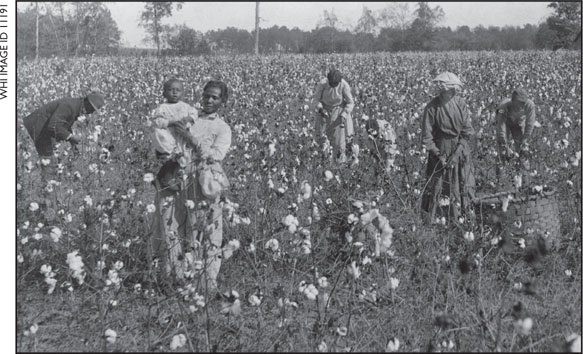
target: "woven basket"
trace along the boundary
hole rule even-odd
[[[534,231],[532,235],[539,233],[547,240],[547,244],[552,247],[557,247],[560,240],[560,217],[558,197],[555,189],[548,189],[537,195],[532,195],[524,197],[515,197],[509,203],[507,210],[504,214],[508,221],[513,223],[518,221],[521,223],[522,237],[528,237],[527,229]],[[488,215],[495,211],[500,211],[502,206],[502,199],[510,193],[497,193],[492,195],[482,196],[476,204],[476,211],[478,219],[485,223],[488,223]]]

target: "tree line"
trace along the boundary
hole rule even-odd
[[[364,6],[360,17],[354,26],[341,23],[333,11],[324,11],[316,28],[310,31],[276,26],[259,29],[259,54],[286,53],[346,53],[390,51],[512,50],[550,49],[580,47],[581,37],[581,2],[554,2],[549,5],[554,13],[539,25],[474,27],[463,26],[453,29],[441,25],[445,14],[439,5],[432,7],[430,3],[390,3],[380,11],[373,11]],[[39,28],[40,56],[61,56],[129,54],[194,55],[227,54],[250,54],[254,52],[255,32],[232,27],[203,33],[185,25],[163,25],[164,20],[172,17],[173,12],[181,10],[182,2],[145,2],[139,23],[146,31],[145,41],[155,44],[156,50],[127,49],[120,46],[120,32],[108,9],[101,3],[79,2],[75,3],[37,3],[18,13],[18,57],[35,57],[35,28]],[[45,9],[39,12],[38,5]]]
[[[110,55],[117,54],[120,47],[121,32],[113,19],[109,10],[103,3],[95,2],[77,2],[71,3],[57,2],[45,3],[34,3],[25,9],[17,11],[17,58],[25,57],[32,58],[39,56],[43,57],[58,56],[78,56],[95,54],[104,55]]]

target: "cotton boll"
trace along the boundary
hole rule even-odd
[[[334,175],[328,170],[327,169],[324,173],[325,180],[328,182],[329,181],[333,179],[334,177]]]

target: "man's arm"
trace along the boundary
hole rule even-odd
[[[72,132],[71,127],[73,123],[77,117],[73,111],[72,107],[68,105],[60,103],[49,119],[50,119],[49,125],[47,127],[51,136],[53,136],[57,141],[61,141],[66,140],[71,136]]]
[[[500,148],[501,152],[505,152],[508,148],[506,137],[507,135],[506,120],[505,113],[498,110],[496,112],[496,133],[498,145]]]
[[[440,152],[436,145],[434,141],[433,135],[433,131],[434,119],[427,106],[424,111],[422,125],[422,142],[428,151],[436,156],[440,156]]]
[[[322,106],[321,102],[320,102],[324,88],[325,85],[321,84],[323,83],[318,83],[315,90],[312,100],[311,105],[311,111],[321,108]]]
[[[535,118],[535,104],[530,100],[529,100],[526,105],[525,111],[526,115],[524,137],[523,143],[527,143],[531,136],[534,128]]]
[[[343,85],[342,92],[343,98],[345,105],[343,109],[345,113],[351,113],[354,108],[354,101],[349,84],[345,81],[343,81]]]
[[[463,103],[460,108],[460,109],[462,116],[462,123],[463,125],[460,133],[460,137],[464,140],[469,141],[471,138],[475,133],[473,128],[469,111],[465,102],[463,102]]]

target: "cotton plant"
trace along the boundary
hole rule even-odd
[[[106,281],[106,286],[104,290],[107,290],[110,286],[114,285],[115,289],[119,289],[121,285],[121,279],[119,276],[118,272],[114,269],[109,269]]]
[[[39,328],[39,325],[36,323],[35,323],[30,326],[30,327],[25,330],[24,329],[23,335],[28,337],[29,336],[34,336],[37,332]]]
[[[56,274],[52,271],[52,267],[50,265],[44,264],[43,264],[40,269],[41,275],[42,273],[44,277],[44,281],[49,287],[47,293],[52,294],[53,293],[57,283],[57,280],[54,278]]]
[[[317,288],[316,288],[314,284],[308,283],[305,281],[301,281],[298,287],[298,291],[308,299],[314,301],[318,296],[319,292]]]
[[[375,242],[375,256],[378,257],[384,254],[390,254],[390,248],[392,244],[393,230],[389,223],[389,220],[381,214],[378,209],[373,209],[361,215],[360,220],[362,225],[366,227],[370,225],[374,226],[373,230]]]
[[[301,198],[304,200],[310,200],[312,196],[312,188],[308,181],[304,180],[301,185]]]
[[[517,333],[522,334],[520,335],[528,336],[530,333],[534,324],[534,321],[529,317],[525,317],[523,318],[519,318],[514,321],[514,327]]]
[[[86,274],[84,268],[84,264],[80,255],[78,255],[78,249],[66,255],[67,257],[67,263],[69,267],[70,272],[73,278],[77,280],[78,284],[81,285],[84,283],[84,279]]]
[[[108,343],[113,344],[116,342],[118,336],[116,332],[117,331],[111,330],[113,329],[108,328],[105,332],[103,337]]]
[[[371,303],[377,303],[378,299],[378,293],[376,289],[372,288],[370,289],[362,289],[359,294],[358,297],[360,300],[367,301]]]
[[[395,338],[390,339],[387,343],[386,347],[385,348],[385,352],[398,352],[400,347],[400,343],[399,339],[395,337]]]
[[[185,335],[183,334],[176,334],[178,335],[174,335],[169,346],[170,349],[172,350],[176,350],[184,346],[185,345],[187,340]]]
[[[239,298],[239,294],[236,290],[232,290],[224,293],[223,295],[223,299],[220,306],[220,313],[225,315],[236,316],[240,315],[241,311],[241,302]]]
[[[361,273],[360,269],[356,263],[356,261],[351,261],[347,266],[347,273],[355,280],[360,278]]]
[[[226,260],[230,258],[236,250],[237,251],[240,247],[240,241],[236,239],[233,239],[228,242],[222,249],[223,259]]]
[[[294,216],[290,214],[289,214],[282,219],[282,224],[287,227],[288,231],[292,234],[296,232],[298,225],[299,227],[299,222],[297,218]]]
[[[262,300],[262,296],[260,296],[257,294],[250,294],[248,298],[248,303],[253,307],[257,307],[260,305],[261,305]]]
[[[57,227],[53,227],[51,230],[49,235],[53,242],[58,243],[61,237],[62,237],[62,233],[61,229]]]

